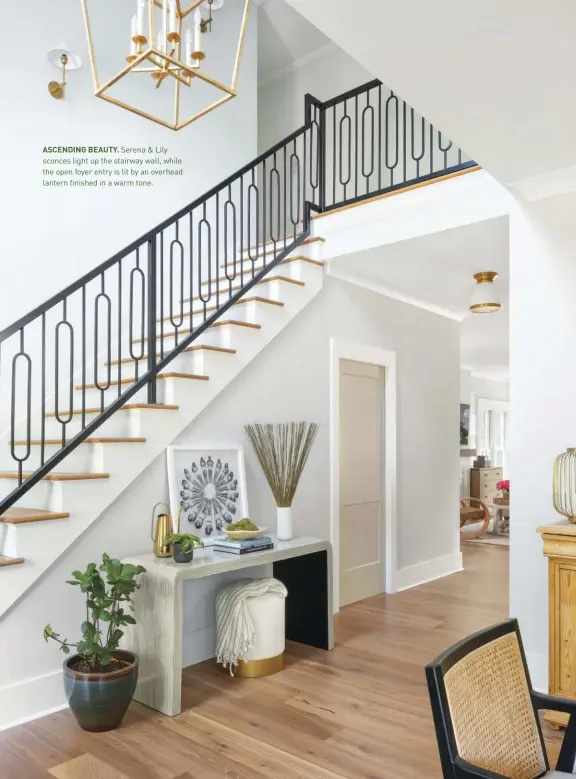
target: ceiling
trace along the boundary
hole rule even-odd
[[[508,312],[509,280],[509,250],[508,217],[502,217],[360,252],[331,260],[330,265],[331,271],[355,277],[360,281],[434,309],[441,309],[445,314],[461,319],[461,365],[476,374],[498,380],[507,380],[509,335]],[[498,271],[498,282],[503,306],[499,312],[487,315],[473,315],[468,313],[468,304],[474,283],[473,274],[482,270]]]
[[[572,0],[484,0],[470,3],[459,0],[363,0],[360,13],[351,10],[350,0],[286,0],[369,71],[373,73],[462,148],[502,183],[513,183],[576,165],[576,151],[573,129],[576,124],[576,80],[574,76],[574,48],[576,25],[576,3]]]
[[[258,70],[260,82],[265,82],[272,79],[298,63],[334,46],[327,37],[283,0],[261,0],[258,18]]]

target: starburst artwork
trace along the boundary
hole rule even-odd
[[[207,539],[220,536],[228,525],[247,514],[243,453],[241,448],[224,450],[200,450],[187,447],[168,447],[168,468],[171,508],[173,515],[180,517],[180,533],[187,527],[195,534]]]

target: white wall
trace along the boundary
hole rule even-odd
[[[510,384],[511,388],[510,471],[512,502],[511,542],[510,613],[519,619],[534,684],[539,689],[546,689],[548,672],[548,596],[547,565],[542,553],[542,541],[535,528],[561,520],[552,508],[552,474],[554,458],[576,441],[576,416],[574,412],[574,388],[576,384],[576,363],[572,357],[573,345],[576,334],[576,310],[573,303],[576,286],[576,227],[574,223],[575,196],[571,195],[517,208],[511,214],[511,345]]]
[[[460,403],[470,403],[473,393],[480,398],[502,401],[509,401],[509,384],[506,382],[501,382],[483,378],[471,373],[469,370],[461,369],[460,374]]]
[[[322,102],[374,79],[374,77],[341,49],[336,47],[322,56],[267,82],[262,80],[258,95],[259,108],[258,123],[258,146],[261,153],[304,123],[304,97],[308,92]]]
[[[480,398],[484,398],[492,400],[505,401],[509,401],[509,383],[497,381],[476,376],[472,373],[471,380],[471,392]]]
[[[320,423],[320,431],[299,487],[294,507],[295,533],[329,537],[329,345],[331,336],[397,352],[398,453],[397,482],[397,557],[402,586],[413,584],[427,574],[431,560],[435,571],[459,559],[458,511],[458,458],[459,338],[458,323],[328,277],[322,293],[208,408],[176,442],[243,442],[246,446],[247,482],[250,514],[256,522],[274,528],[275,510],[270,490],[244,436],[243,425],[255,421],[289,421],[303,419]],[[60,687],[60,656],[54,647],[43,644],[40,630],[49,619],[55,628],[72,638],[82,617],[79,593],[63,583],[72,569],[81,568],[104,551],[117,556],[146,551],[152,546],[148,536],[152,504],[167,497],[164,458],[159,458],[142,476],[0,623],[0,699],[10,703],[0,710],[0,726],[65,703]],[[184,651],[187,657],[197,657],[198,645],[206,646],[213,634],[206,608],[194,616],[197,621],[187,632],[200,628]],[[422,512],[422,495],[435,495]]]
[[[189,127],[177,133],[94,97],[81,5],[77,0],[60,0],[56,5],[36,0],[26,3],[1,3],[0,22],[2,29],[25,30],[26,56],[22,57],[22,34],[6,35],[4,52],[7,62],[18,62],[18,78],[7,79],[2,91],[2,120],[0,127],[4,188],[2,204],[3,241],[2,254],[4,271],[0,288],[0,328],[7,325],[121,249],[256,156],[257,140],[256,10],[252,13],[244,53],[237,97]],[[42,188],[42,148],[49,145],[166,146],[171,154],[183,158],[184,176],[161,178],[154,188],[142,190]],[[57,101],[48,94],[47,81],[59,78],[59,72],[46,60],[46,52],[63,40],[83,58],[83,69],[69,73],[66,99]],[[234,56],[238,35],[224,9],[220,18],[226,52]],[[123,44],[128,35],[111,20],[108,25],[109,51],[119,35]],[[118,48],[117,71],[124,67],[124,50]],[[106,8],[115,9],[110,3],[100,3],[100,14]]]

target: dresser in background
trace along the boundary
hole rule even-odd
[[[497,483],[503,479],[503,471],[502,467],[490,467],[478,468],[472,467],[470,470],[470,496],[478,499],[487,504],[493,503],[493,499],[498,496],[499,492],[496,487]]]
[[[543,551],[549,562],[549,694],[576,700],[576,635],[574,631],[576,616],[576,524],[564,520],[553,524],[536,528],[543,538]],[[548,711],[545,716],[546,721],[554,726],[566,726],[568,722],[568,715],[560,712]]]

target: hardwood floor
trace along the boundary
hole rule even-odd
[[[134,703],[121,729],[111,733],[95,735],[80,732],[68,710],[0,734],[0,778],[5,779],[239,779],[411,779],[417,777],[441,777],[423,670],[425,664],[457,639],[507,616],[508,551],[499,547],[464,544],[465,572],[392,596],[379,596],[344,608],[337,619],[337,648],[330,653],[291,643],[284,672],[263,680],[233,679],[207,662],[184,673],[183,715],[170,719]],[[554,757],[558,749],[559,735],[546,731]]]

